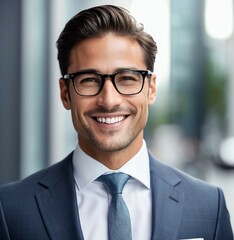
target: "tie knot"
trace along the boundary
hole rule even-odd
[[[122,194],[122,191],[126,183],[130,177],[129,175],[122,173],[115,173],[111,174],[108,174],[100,176],[97,180],[103,182],[108,188],[112,196],[118,194]]]

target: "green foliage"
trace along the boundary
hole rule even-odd
[[[206,79],[204,80],[206,81],[205,96],[206,110],[209,112],[213,111],[212,112],[219,116],[221,119],[224,118],[226,111],[226,94],[227,80],[227,76],[222,71],[217,68],[211,63],[207,63],[205,75]]]

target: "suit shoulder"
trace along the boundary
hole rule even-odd
[[[167,184],[169,190],[175,191],[183,196],[184,202],[184,208],[188,210],[185,211],[190,211],[191,203],[194,203],[197,209],[197,211],[206,212],[208,213],[217,211],[220,205],[225,206],[225,200],[223,192],[220,188],[211,185],[180,170],[173,167],[167,165],[157,160],[153,159],[151,161],[151,165],[154,176],[154,181],[152,185],[158,186],[157,181],[163,182]]]
[[[41,186],[37,183],[43,178],[51,178],[53,179],[58,178],[57,182],[58,180],[66,173],[71,165],[72,153],[65,158],[65,159],[46,168],[38,171],[23,179],[18,181],[8,183],[0,187],[0,195],[6,193],[10,193],[25,192],[37,192],[37,189]]]
[[[151,166],[154,170],[153,171],[162,179],[163,179],[168,182],[168,183],[177,187],[177,189],[181,189],[189,192],[193,192],[195,194],[199,192],[199,194],[203,193],[203,191],[205,195],[212,193],[216,195],[217,195],[217,190],[220,190],[215,186],[213,186],[205,181],[190,175],[187,173],[181,170],[168,165],[156,159],[151,156]]]

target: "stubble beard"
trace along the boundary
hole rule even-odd
[[[115,131],[116,130],[111,130],[107,133],[106,131],[106,139],[103,140],[103,138],[99,138],[98,134],[95,134],[95,129],[93,129],[86,125],[87,126],[82,126],[84,127],[82,132],[85,134],[82,136],[88,144],[92,147],[94,151],[105,152],[107,153],[116,152],[129,148],[129,147],[139,135],[143,130],[144,126],[142,126],[142,128],[137,129],[133,125],[128,128],[125,132],[121,134]],[[110,113],[121,112],[121,109],[124,113],[124,109],[117,108],[115,109],[109,110],[101,109],[97,109],[90,111],[87,115],[95,114],[100,113]],[[126,112],[129,112],[132,116],[136,115],[136,109],[127,109]],[[146,125],[146,120],[145,123]]]
[[[134,129],[129,129],[128,133],[124,133],[127,135],[120,137],[122,136],[115,137],[115,131],[111,132],[109,132],[109,136],[106,137],[110,139],[108,139],[103,141],[97,137],[93,131],[89,128],[87,128],[85,132],[86,132],[86,141],[97,150],[102,152],[106,152],[107,153],[120,151],[124,149],[127,149],[137,137],[140,133],[140,131],[135,133],[134,134]]]

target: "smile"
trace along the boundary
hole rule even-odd
[[[117,117],[106,117],[108,118],[101,117],[97,117],[96,120],[101,123],[109,124],[113,124],[118,123],[124,120],[125,118],[125,116],[119,116]]]

